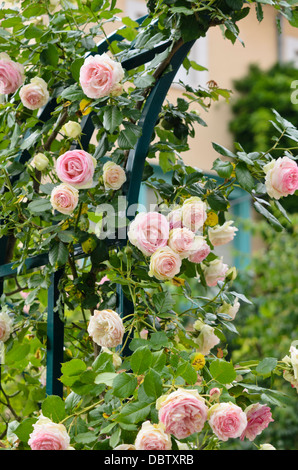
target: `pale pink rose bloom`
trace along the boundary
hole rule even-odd
[[[72,214],[76,207],[77,207],[79,194],[77,189],[65,183],[63,183],[53,189],[51,193],[50,201],[54,209],[63,214],[68,215]]]
[[[171,439],[170,435],[165,432],[164,427],[161,423],[155,424],[151,424],[148,420],[142,424],[141,429],[136,436],[135,445],[136,450],[160,450],[158,451],[166,450],[170,450],[172,447]]]
[[[272,417],[271,410],[269,406],[258,404],[253,404],[247,407],[245,411],[247,418],[247,426],[240,438],[242,440],[246,438],[252,441],[266,428],[268,427],[269,423],[274,421]]]
[[[236,297],[233,304],[229,304],[225,302],[223,302],[223,303],[218,310],[218,313],[222,313],[227,315],[232,318],[230,319],[233,320],[234,320],[238,312],[240,307],[240,303],[238,302],[238,298]]]
[[[113,162],[106,162],[103,167],[103,178],[105,189],[109,189],[116,190],[120,189],[126,180],[126,175],[124,169],[120,166]]]
[[[52,422],[50,419],[42,416],[33,426],[33,432],[30,434],[28,444],[31,448],[31,450],[68,450],[70,442],[70,438],[68,434],[64,425]]]
[[[173,210],[167,215],[167,219],[169,223],[169,227],[171,231],[173,229],[176,228],[182,228],[182,208],[179,207],[179,208]]]
[[[23,83],[25,78],[24,73],[24,67],[20,64],[11,60],[9,56],[5,53],[0,53],[0,94],[8,94],[15,93]]]
[[[159,408],[159,414],[158,414],[160,422],[164,424],[166,432],[173,435],[178,439],[183,439],[202,430],[207,419],[208,409],[203,398],[198,393],[196,390],[187,390],[179,389],[167,396],[164,401],[160,400],[158,404]]]
[[[196,197],[192,197],[184,201],[182,208],[182,222],[184,226],[195,232],[196,232],[202,228],[207,218],[206,205],[200,198]]]
[[[195,235],[190,229],[185,227],[181,228],[176,228],[171,230],[169,235],[168,246],[182,258],[186,258],[192,253],[194,249],[194,245]]]
[[[21,101],[25,107],[31,110],[35,110],[40,108],[44,106],[48,102],[49,98],[49,94],[46,82],[42,79],[38,77],[31,78],[30,84],[25,85],[21,88],[19,93]]]
[[[265,183],[267,192],[269,196],[275,199],[279,199],[286,196],[294,194],[295,191],[298,190],[298,167],[295,161],[287,157],[281,157],[276,160],[271,161],[271,162],[264,166],[265,178]]]
[[[204,323],[200,320],[197,320],[194,324],[194,329],[199,332],[199,336],[194,339],[198,346],[198,351],[205,356],[208,355],[213,347],[220,343],[220,340],[216,334],[214,328],[209,325]]]
[[[209,246],[204,237],[200,236],[196,236],[194,242],[194,247],[193,245],[194,250],[193,252],[188,258],[189,261],[197,264],[202,262],[209,254],[211,250],[210,246]]]
[[[209,287],[212,287],[217,285],[218,281],[224,281],[226,274],[228,270],[228,265],[224,264],[221,259],[216,259],[211,261],[208,265],[204,265],[202,266],[206,282]]]
[[[181,267],[182,262],[180,256],[171,249],[170,247],[166,246],[167,247],[160,248],[151,256],[150,260],[149,273],[148,273],[150,277],[154,277],[159,280],[163,281],[171,279],[176,276],[179,272]]]
[[[117,446],[113,449],[116,450],[136,450],[135,446],[131,444],[121,444]]]
[[[85,94],[88,98],[96,99],[107,96],[114,93],[117,95],[119,91],[119,82],[124,78],[124,72],[121,64],[111,59],[105,52],[103,55],[88,56],[80,70],[80,83]]]
[[[56,171],[59,178],[62,182],[67,183],[76,188],[81,189],[88,188],[92,186],[94,173],[96,164],[95,158],[85,151],[81,150],[70,150],[58,157],[56,164]]]
[[[229,403],[222,403],[213,405],[209,410],[208,417],[208,421],[211,428],[220,441],[226,441],[230,438],[237,438],[241,436],[247,425],[247,417],[244,411],[238,406],[232,403],[228,402]]]
[[[121,317],[115,311],[108,309],[100,311],[96,309],[90,319],[87,330],[90,336],[97,345],[108,348],[112,348],[117,346],[121,344],[125,330]]]
[[[8,340],[12,332],[12,328],[13,322],[12,320],[6,312],[2,310],[0,313],[0,341],[4,343]]]
[[[220,246],[228,243],[234,239],[237,230],[239,229],[235,227],[232,227],[233,221],[228,221],[221,225],[217,225],[213,228],[209,228],[208,233],[210,241],[211,242],[213,246]]]
[[[146,213],[139,213],[135,218],[130,225],[128,233],[128,237],[131,243],[135,246],[146,256],[150,256],[158,249],[167,245],[169,237],[169,224],[165,216],[157,212],[150,212]]]

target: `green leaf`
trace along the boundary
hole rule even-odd
[[[156,312],[158,314],[165,313],[172,309],[175,304],[175,301],[169,291],[158,293],[157,293],[153,295],[152,300],[153,305],[155,306]]]
[[[41,213],[43,213],[48,210],[52,208],[51,203],[48,198],[37,198],[39,199],[35,199],[29,203],[27,207],[30,212],[34,214]]]
[[[29,437],[33,430],[33,425],[36,421],[36,418],[25,418],[14,431],[14,433],[20,440],[20,441],[28,443]]]
[[[224,211],[226,210],[228,206],[228,202],[224,195],[219,191],[215,191],[211,193],[211,194],[207,196],[207,200],[209,204],[211,209],[215,211]]]
[[[119,375],[117,373],[109,372],[105,372],[96,376],[95,381],[96,384],[104,384],[110,387],[114,386],[113,385],[113,383],[114,379]]]
[[[79,90],[77,84],[73,85],[72,85],[65,89],[61,94],[61,98],[72,101],[80,101],[86,96],[80,88]]]
[[[80,70],[84,62],[84,58],[79,58],[75,60],[74,60],[71,65],[70,68],[71,73],[73,77],[76,82],[79,82]]]
[[[232,382],[236,377],[236,373],[234,369],[233,364],[220,359],[218,359],[211,362],[210,367],[210,372],[214,379],[222,384],[228,384]]]
[[[120,133],[118,139],[118,144],[121,149],[129,149],[134,148],[134,147],[142,133],[142,131],[141,127],[129,123],[125,123],[124,126],[125,127]]]
[[[20,146],[20,150],[24,150],[28,149],[36,143],[41,134],[40,131],[38,131],[36,130],[25,139]]]
[[[281,231],[283,230],[283,227],[276,217],[268,210],[258,202],[256,200],[253,205],[257,212],[258,212],[266,218],[270,224],[271,225],[275,228],[275,230],[280,232]]]
[[[186,362],[185,362],[179,366],[176,371],[175,374],[176,377],[181,377],[189,384],[195,384],[197,381],[197,373],[190,363]]]
[[[62,374],[68,376],[77,376],[79,375],[86,370],[87,367],[84,361],[80,359],[73,359],[63,364],[62,363],[61,370]]]
[[[230,162],[226,161],[223,161],[219,158],[214,161],[212,169],[216,171],[219,176],[223,178],[229,178],[231,175],[233,170],[233,166]]]
[[[119,127],[123,120],[123,115],[120,109],[116,106],[110,106],[104,111],[103,120],[103,125],[105,129],[109,132],[113,133],[116,129],[118,127]]]
[[[47,47],[48,48],[43,49],[41,53],[40,54],[40,60],[43,65],[50,65],[54,67],[58,66],[59,58],[59,53],[57,48],[53,44],[49,43]]]
[[[274,370],[277,365],[278,362],[276,358],[270,357],[268,358],[266,358],[259,363],[255,370],[256,370],[257,373],[264,376],[269,374]]]
[[[121,373],[123,374],[118,374],[113,383],[114,392],[113,392],[116,397],[123,398],[127,398],[131,396],[136,389],[138,384],[137,378],[131,375],[126,373]]]
[[[212,145],[215,151],[220,154],[224,156],[229,157],[235,159],[236,157],[236,155],[234,153],[222,146],[213,142]]]
[[[49,254],[49,260],[51,265],[54,266],[60,266],[64,265],[67,261],[68,260],[69,252],[67,247],[64,243],[60,241],[60,242],[56,244],[50,249]]]
[[[236,178],[240,185],[243,189],[250,193],[254,188],[255,187],[255,183],[254,179],[251,174],[246,165],[244,162],[238,162],[235,169]]]
[[[152,405],[147,403],[141,402],[133,402],[135,403],[130,403],[124,406],[120,414],[117,416],[116,421],[121,422],[132,424],[144,421],[150,412],[151,406]]]
[[[49,396],[43,401],[42,406],[42,412],[44,416],[49,418],[50,419],[54,422],[58,423],[64,419],[66,414],[65,411],[65,406],[64,402],[61,397],[54,395],[50,395],[52,396]]]
[[[141,347],[136,350],[132,355],[130,359],[130,365],[133,372],[138,375],[142,374],[148,370],[151,364],[152,360],[152,354],[150,350],[145,346],[146,347]]]
[[[150,369],[148,373],[146,373],[145,378],[143,384],[145,393],[146,393],[148,397],[152,397],[155,400],[159,397],[161,396],[163,388],[162,385],[162,381],[160,376],[155,370],[151,369]]]

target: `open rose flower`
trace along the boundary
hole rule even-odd
[[[128,233],[128,237],[131,243],[135,246],[146,256],[150,256],[158,249],[167,245],[169,236],[169,224],[165,216],[157,212],[149,212],[147,213],[139,213],[130,225]]]
[[[116,450],[136,450],[135,446],[131,444],[121,444],[117,446],[113,449]]]
[[[56,164],[56,171],[59,178],[62,182],[69,184],[74,187],[80,189],[88,188],[92,186],[94,173],[96,164],[97,163],[95,158],[85,151],[81,150],[70,150],[58,157]]]
[[[141,429],[138,433],[135,442],[135,446],[136,450],[159,450],[157,451],[170,450],[172,447],[171,439],[170,435],[165,432],[164,427],[161,423],[157,424],[151,424],[150,421],[145,421],[142,425]]]
[[[20,64],[11,60],[9,56],[5,53],[3,51],[0,55],[0,94],[9,94],[14,93],[20,88],[23,83],[25,78],[24,73],[24,67]]]
[[[171,279],[176,276],[179,272],[182,264],[180,256],[171,249],[171,248],[167,246],[163,248],[159,248],[151,257],[150,262],[149,273],[148,273],[150,277],[154,277],[157,279],[162,281]]]
[[[221,259],[217,259],[213,260],[207,265],[204,264],[202,267],[207,285],[210,287],[216,286],[219,280],[220,281],[224,281],[224,280],[229,268],[228,265],[224,264]]]
[[[28,444],[32,450],[69,450],[70,438],[68,434],[64,425],[52,422],[50,419],[42,416],[33,426],[33,432],[30,434]]]
[[[72,214],[77,206],[78,202],[79,193],[77,189],[65,183],[63,183],[53,189],[51,195],[50,201],[54,209],[63,214],[68,215]]]
[[[121,317],[114,311],[109,309],[100,311],[96,310],[95,309],[94,313],[91,317],[88,326],[88,331],[89,335],[93,340],[97,344],[102,347],[111,348],[115,347],[121,344],[125,331]]]
[[[115,93],[117,94],[119,88],[119,84],[125,75],[121,64],[113,60],[105,53],[101,55],[90,56],[86,58],[84,63],[80,70],[80,83],[86,96],[93,99],[97,99]]]
[[[193,252],[189,255],[188,259],[189,261],[197,264],[202,262],[209,254],[211,250],[210,246],[209,246],[204,237],[197,235],[195,238],[193,246]]]
[[[196,232],[202,228],[207,217],[206,205],[200,198],[196,197],[192,197],[184,201],[182,208],[182,221],[184,226],[195,232]]]
[[[105,189],[109,189],[116,190],[120,189],[126,180],[126,175],[124,169],[119,165],[113,162],[106,162],[103,167],[103,178]]]
[[[160,422],[164,424],[166,432],[173,435],[178,439],[183,439],[193,434],[202,430],[207,419],[208,409],[203,398],[198,394],[197,390],[178,389],[167,396],[163,396],[158,400],[157,405],[159,409],[159,414],[158,414]]]
[[[240,439],[243,440],[246,438],[252,441],[266,428],[268,427],[269,423],[273,421],[270,407],[258,403],[248,406],[245,411],[247,418],[247,425],[245,429],[241,435]]]
[[[265,184],[267,192],[269,196],[275,199],[279,199],[286,196],[294,194],[295,191],[298,190],[298,167],[296,162],[287,157],[281,157],[276,160],[274,160],[269,163],[265,165],[263,169],[265,173]]]
[[[7,341],[10,336],[12,332],[12,324],[13,324],[12,320],[6,312],[2,310],[0,313],[0,341],[4,343],[5,342]]]
[[[214,328],[198,319],[194,324],[195,332],[199,332],[199,335],[196,334],[194,341],[197,343],[199,352],[204,355],[208,355],[213,347],[218,344],[219,344],[220,340],[216,334]]]
[[[174,229],[175,228],[182,228],[182,208],[180,207],[176,208],[178,209],[174,209],[167,215],[167,219],[169,223],[170,230]]]
[[[209,410],[208,415],[208,421],[211,428],[220,441],[226,441],[230,438],[236,438],[240,437],[247,426],[247,417],[245,412],[238,406],[232,403],[228,402],[213,405]]]
[[[176,228],[171,230],[169,234],[168,246],[182,258],[186,258],[193,252],[195,235],[190,229],[185,227],[181,228]]]
[[[29,84],[23,86],[20,90],[19,95],[20,93],[20,98],[22,102],[25,107],[31,110],[35,110],[40,108],[44,106],[48,102],[49,98],[49,93],[47,87],[47,83],[42,79],[38,77],[33,77]]]
[[[213,246],[218,246],[226,244],[233,240],[238,229],[237,228],[232,226],[233,222],[234,221],[230,221],[226,222],[222,225],[217,225],[213,228],[209,228],[208,233],[210,241],[211,242]]]

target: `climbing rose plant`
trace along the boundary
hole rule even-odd
[[[295,160],[298,130],[275,111],[276,138],[272,148],[246,154],[240,143],[235,144],[235,153],[213,142],[219,155],[212,165],[217,178],[185,164],[180,154],[189,149],[198,125],[207,125],[193,105],[207,111],[213,101],[229,98],[230,91],[221,88],[214,82],[194,88],[186,84],[176,104],[164,102],[151,140],[143,175],[143,183],[156,194],[156,204],[148,210],[134,209],[128,220],[120,206],[130,181],[127,169],[129,151],[134,148],[142,132],[140,121],[143,105],[158,79],[168,72],[171,57],[186,43],[204,36],[211,27],[221,27],[226,40],[238,41],[240,19],[256,12],[259,21],[263,19],[262,2],[235,0],[147,2],[148,16],[139,23],[124,15],[114,1],[24,1],[2,4],[0,12],[0,149],[1,217],[0,236],[7,240],[3,263],[13,263],[17,276],[5,280],[1,300],[0,327],[1,352],[0,423],[1,445],[7,449],[48,450],[134,450],[217,449],[228,440],[249,441],[261,449],[274,449],[259,436],[274,419],[274,407],[283,405],[284,396],[274,388],[274,377],[282,377],[298,390],[297,347],[290,342],[284,358],[273,358],[236,364],[231,361],[225,333],[239,334],[232,320],[241,313],[241,303],[251,301],[232,289],[237,270],[216,253],[216,247],[231,243],[238,231],[229,214],[229,196],[239,186],[250,194],[254,208],[278,231],[283,230],[283,220],[288,217],[280,200],[298,190],[298,169]],[[65,323],[65,347],[60,379],[64,387],[63,397],[45,394],[47,293],[52,273],[61,271],[57,311]],[[147,64],[127,70],[121,65],[135,54],[145,52],[167,40],[170,45]],[[294,26],[297,16],[290,3],[271,0],[270,4]],[[48,252],[49,262],[45,267],[26,272],[26,258]],[[119,287],[132,307],[130,314],[120,316],[118,301]],[[95,132],[90,142],[84,142],[84,120],[91,114]],[[284,135],[294,144],[277,159],[273,158]],[[54,104],[48,119],[43,123],[40,113],[50,100]],[[201,66],[187,57],[182,64],[185,69],[203,70]],[[122,26],[117,37],[111,42],[106,32],[108,22],[115,30]],[[155,177],[153,159],[158,160],[165,177]],[[97,45],[107,43],[107,51],[99,55]]]

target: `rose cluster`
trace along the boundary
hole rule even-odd
[[[168,395],[161,396],[157,401],[156,405],[158,412],[158,424],[153,424],[149,421],[144,422],[136,437],[134,445],[134,450],[168,450],[172,448],[171,436],[176,440],[179,448],[179,441],[203,430],[207,423],[212,431],[219,440],[224,441],[233,438],[247,439],[252,441],[273,421],[270,409],[267,405],[263,405],[259,403],[249,406],[243,411],[241,407],[231,402],[216,403],[208,408],[206,401],[195,389],[184,389],[180,388]],[[127,446],[123,444],[117,447],[118,450],[126,450]],[[212,390],[219,390],[213,388],[210,392],[210,402],[214,394]]]
[[[211,247],[219,246],[230,242],[238,229],[232,226],[233,221],[226,222],[222,225],[217,225],[208,229],[207,237],[202,235],[207,216],[207,204],[197,197],[190,197],[179,207],[174,209],[166,216],[157,212],[139,213],[131,223],[128,232],[129,241],[135,246],[146,256],[150,257],[149,275],[159,280],[164,281],[171,279],[177,275],[180,271],[183,259],[187,258],[191,263],[202,263],[207,257],[211,251]],[[202,266],[206,280],[208,286],[215,286],[218,281],[224,280],[229,269],[227,265],[223,263],[221,259],[217,258],[209,262],[205,262]]]

